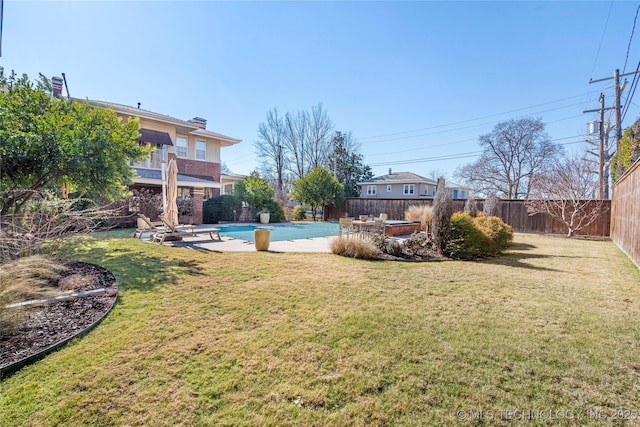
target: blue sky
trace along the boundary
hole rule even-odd
[[[222,158],[233,172],[248,174],[259,165],[254,146],[258,126],[270,109],[278,108],[280,112],[307,110],[321,102],[338,130],[350,131],[361,144],[361,152],[378,176],[391,168],[396,171],[410,171],[427,176],[436,172],[451,179],[457,166],[476,160],[479,151],[478,136],[490,132],[497,122],[525,116],[541,117],[552,139],[571,150],[582,150],[588,121],[597,117],[582,110],[597,108],[600,91],[605,93],[608,107],[613,101],[612,81],[589,85],[589,80],[612,76],[615,68],[634,72],[640,60],[640,34],[635,34],[626,54],[639,1],[539,2],[365,2],[322,2],[46,1],[4,1],[1,67],[35,78],[40,72],[49,77],[65,72],[71,96],[127,104],[184,119],[200,116],[208,120],[208,129],[244,140],[240,144],[222,150]],[[632,99],[624,124],[629,125],[640,116],[640,97]]]

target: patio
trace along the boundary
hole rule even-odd
[[[205,225],[195,226],[196,237],[188,233],[182,233],[182,241],[165,241],[164,245],[168,246],[197,249],[220,252],[247,252],[256,251],[254,243],[239,239],[230,238],[226,236],[222,235],[220,240],[214,240],[210,239],[207,232],[199,232],[199,230],[204,230],[211,227]],[[330,253],[330,241],[337,236],[327,236],[314,238],[279,241],[271,241],[269,247],[269,252],[305,252]],[[150,242],[149,238],[153,233],[145,233],[142,237],[143,241]]]

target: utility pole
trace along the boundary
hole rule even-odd
[[[618,149],[619,142],[622,137],[621,108],[621,94],[624,88],[624,84],[621,89],[620,80],[621,77],[637,74],[637,72],[633,72],[620,75],[619,70],[615,68],[613,77],[609,77],[595,80],[590,80],[589,84],[600,82],[613,79],[614,81],[614,106],[605,108],[604,103],[604,94],[600,94],[600,109],[584,110],[583,113],[600,112],[598,153],[589,152],[598,156],[599,195],[599,199],[608,198],[609,178],[608,168],[612,157]],[[616,130],[615,137],[615,148],[613,153],[609,153],[610,146],[608,142],[609,126],[605,126],[604,119],[604,110],[614,110],[616,124],[615,125]]]
[[[598,164],[599,186],[598,192],[599,196],[599,201],[604,199],[604,136],[604,106],[605,98],[603,92],[600,95],[600,114],[599,137],[599,149],[598,158],[599,162]],[[608,187],[608,181],[607,183],[607,189]]]
[[[610,147],[608,143],[609,125],[604,123],[604,114],[605,110],[612,110],[614,107],[605,108],[605,97],[603,93],[601,93],[599,98],[600,104],[600,109],[586,110],[583,113],[594,112],[599,112],[598,130],[599,140],[597,144],[589,139],[585,139],[587,143],[596,147],[597,147],[597,152],[589,150],[587,152],[594,155],[598,158],[597,162],[598,184],[598,196],[600,200],[608,199],[609,176],[608,171],[611,155],[609,152]]]
[[[595,80],[590,80],[589,84],[600,82],[613,79],[614,81],[614,107],[606,109],[615,109],[616,127],[615,151],[617,151],[619,142],[622,137],[621,109],[621,105],[620,100],[622,90],[620,86],[620,77],[638,74],[638,72],[632,72],[620,75],[618,69],[615,68],[613,77],[609,77]],[[598,111],[600,110],[587,110],[583,113],[589,112]]]

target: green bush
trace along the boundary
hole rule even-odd
[[[492,253],[497,254],[508,248],[513,239],[513,234],[512,227],[504,223],[501,218],[494,216],[484,216],[481,212],[474,218],[474,222],[479,229],[488,237],[492,247]]]
[[[486,217],[481,214],[473,218],[466,212],[457,212],[451,218],[450,226],[447,238],[446,255],[452,258],[469,260],[474,259],[497,255],[508,247],[513,238],[513,234],[510,226],[506,224],[498,217]]]
[[[448,257],[459,259],[473,259],[482,257],[488,245],[488,239],[475,224],[472,217],[467,212],[457,212],[452,215],[448,232],[445,253]]]
[[[372,242],[367,239],[362,239],[342,237],[338,237],[331,241],[330,246],[332,253],[343,256],[361,259],[371,259],[377,256],[380,251]]]
[[[284,211],[280,205],[274,200],[270,200],[264,203],[264,207],[270,214],[270,218],[269,223],[284,221],[286,217]],[[259,222],[259,215],[261,212],[259,209],[255,214],[255,220]]]
[[[242,204],[239,199],[232,195],[221,195],[221,196],[207,200],[203,204],[203,223],[218,223],[222,221],[237,221],[242,211]]]
[[[307,218],[306,214],[306,210],[303,206],[297,205],[293,210],[293,220],[297,221],[301,221],[306,219]]]

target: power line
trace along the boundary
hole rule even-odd
[[[639,4],[634,18],[633,25],[627,49],[626,56],[624,64],[622,73],[624,74],[626,70],[626,67],[629,55],[631,43],[634,35],[638,13],[640,10],[640,4]]]
[[[582,94],[576,95],[556,100],[546,102],[503,112],[459,121],[446,124],[432,126],[411,130],[397,132],[386,134],[376,135],[358,138],[359,141],[370,139],[383,138],[387,137],[407,134],[457,125],[499,116],[543,106],[589,95],[591,93],[584,93]],[[556,108],[558,109],[544,110],[539,112],[528,114],[538,114],[563,108],[567,108],[579,104],[571,104],[564,107]]]
[[[361,144],[370,144],[397,141],[427,136],[437,135],[475,128],[493,124],[500,122],[502,120],[494,120],[492,121],[486,122],[459,127],[451,129],[440,130],[438,131],[405,136],[374,141],[361,141],[362,138],[357,138]],[[583,104],[580,102],[551,109],[543,110],[524,115],[513,117],[510,119],[516,119],[525,117],[564,109]],[[558,121],[566,120],[572,118],[579,117],[581,116],[573,116],[549,122],[547,123],[552,123]],[[438,125],[430,128],[425,128],[422,130],[435,129],[451,125]],[[388,135],[388,136],[404,134],[416,131],[407,131]],[[468,120],[459,122],[457,123],[463,123],[477,120],[479,119]],[[485,117],[492,117],[497,115],[495,115]],[[367,137],[371,139],[376,137]]]
[[[613,5],[614,0],[611,0],[611,1],[605,24],[603,31],[594,62],[593,68],[591,73],[591,77],[592,79],[599,57],[599,56],[607,29],[609,20],[611,13]]]
[[[406,164],[410,164],[448,160],[455,160],[465,158],[474,157],[484,152],[484,150],[479,150],[481,151],[466,152],[447,155],[404,160],[391,161],[368,164],[373,167],[379,166],[388,166]],[[553,145],[559,146],[574,145],[572,144],[584,143],[583,139],[580,140],[562,143]],[[576,135],[574,136],[559,138],[550,141],[548,142],[561,141],[574,138],[582,138],[584,135]]]
[[[636,69],[636,73],[633,78],[630,87],[629,91],[629,95],[626,99],[621,118],[621,123],[623,122],[629,109],[632,100],[634,95],[637,88],[638,83],[640,79],[638,77],[638,72],[640,72],[640,60]]]

